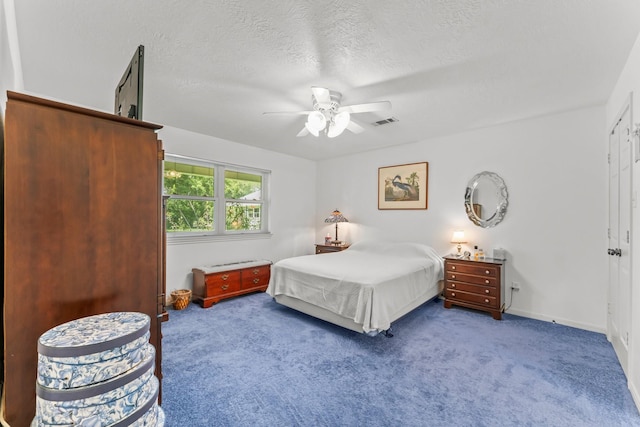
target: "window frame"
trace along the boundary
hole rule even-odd
[[[165,193],[164,178],[165,180],[164,162],[162,169],[162,194],[165,198],[186,199],[194,199],[214,202],[213,223],[214,230],[208,231],[179,231],[171,232],[166,229],[166,224],[164,231],[167,237],[167,241],[176,243],[193,241],[220,240],[252,238],[263,238],[271,236],[269,218],[269,188],[271,171],[264,169],[198,158],[165,152],[164,161],[169,162],[174,162],[199,166],[213,168],[214,190],[213,197],[203,196],[174,195]],[[225,198],[225,173],[228,170],[261,176],[262,181],[261,188],[261,199],[248,201],[261,207],[261,227],[257,230],[226,230],[226,210],[227,202],[234,202],[238,200]]]

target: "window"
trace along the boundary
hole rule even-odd
[[[234,235],[248,233],[268,233],[266,193],[267,193],[269,172],[250,168],[172,155],[167,155],[164,162],[164,178],[163,187],[165,195],[170,196],[166,205],[166,231],[172,235]]]

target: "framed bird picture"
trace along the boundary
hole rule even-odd
[[[381,167],[378,168],[378,210],[393,209],[427,209],[428,183],[428,162]]]

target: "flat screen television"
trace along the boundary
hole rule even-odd
[[[115,115],[124,116],[142,121],[143,93],[143,80],[144,58],[144,46],[140,45],[136,50],[133,56],[115,90]]]

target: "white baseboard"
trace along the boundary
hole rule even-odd
[[[506,313],[538,320],[550,322],[581,329],[599,333],[606,334],[606,330],[604,328],[589,324],[572,321],[567,319],[557,318],[552,317],[541,314],[522,311],[515,309],[509,309]]]
[[[639,412],[640,412],[640,389],[639,391],[635,384],[630,381],[628,383],[628,387],[631,393],[633,399]]]

